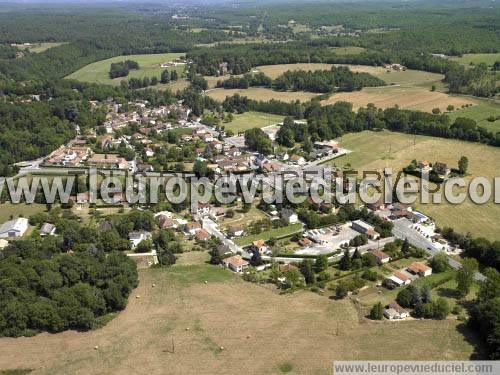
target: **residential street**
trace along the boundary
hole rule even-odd
[[[404,218],[393,221],[394,225],[393,232],[394,236],[401,239],[408,239],[409,243],[414,246],[424,249],[428,252],[430,256],[434,256],[441,251],[428,239],[412,228],[413,223],[409,220]],[[461,268],[461,264],[457,261],[449,257],[449,263],[452,268],[457,269]],[[478,272],[475,276],[476,281],[485,281],[485,276]]]

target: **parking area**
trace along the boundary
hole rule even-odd
[[[343,225],[336,225],[324,228],[311,230],[303,234],[304,236],[310,239],[314,243],[309,246],[296,251],[296,254],[305,255],[319,255],[329,253],[337,249],[342,245],[347,243],[360,234],[360,233],[352,229],[348,223]]]

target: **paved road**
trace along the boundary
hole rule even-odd
[[[433,242],[412,228],[413,223],[409,220],[405,218],[394,221],[393,235],[398,238],[403,239],[408,239],[408,242],[412,245],[423,249],[427,251],[429,255],[433,256],[437,254],[443,250],[437,248]],[[457,269],[461,268],[461,263],[449,257],[449,263],[452,268]],[[478,281],[483,281],[486,279],[485,276],[478,272],[477,272],[474,278]]]
[[[252,254],[246,251],[224,235],[219,229],[217,223],[206,217],[202,219],[202,227],[213,236],[219,238],[224,245],[228,246],[231,251],[236,254],[241,254],[241,256],[248,259],[251,258]]]

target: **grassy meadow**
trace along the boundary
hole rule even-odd
[[[500,132],[500,119],[496,120],[492,122],[488,121],[488,117],[493,116],[495,117],[500,116],[500,103],[496,103],[491,101],[486,100],[474,99],[474,106],[462,109],[449,114],[452,120],[456,119],[458,117],[466,117],[474,119],[478,125],[483,127],[493,132]]]
[[[492,66],[496,61],[500,61],[500,53],[479,53],[477,54],[465,54],[460,57],[451,57],[451,59],[460,63],[469,65],[470,64],[479,65],[477,64],[484,63],[488,65],[488,66]]]
[[[227,130],[232,130],[235,134],[243,132],[246,130],[254,128],[260,128],[282,122],[284,117],[279,115],[275,115],[261,112],[250,111],[242,114],[235,114],[233,121],[223,124]]]
[[[65,78],[84,82],[105,84],[114,85],[119,85],[122,80],[126,80],[132,78],[157,77],[158,79],[165,68],[161,68],[160,64],[177,58],[183,55],[179,53],[167,53],[165,54],[151,54],[139,55],[117,56],[109,59],[103,60],[90,64],[71,74]],[[108,74],[112,63],[122,62],[126,60],[131,60],[136,61],[139,65],[140,70],[131,70],[128,76],[114,79],[110,79]],[[168,70],[176,70],[181,74],[185,68],[183,66],[168,68]]]
[[[450,360],[469,359],[476,351],[474,334],[456,320],[435,321],[373,322],[360,317],[353,303],[348,299],[332,302],[328,297],[305,291],[289,294],[281,294],[273,287],[244,282],[241,278],[227,270],[207,264],[208,258],[206,253],[193,252],[180,255],[178,264],[171,267],[139,270],[139,286],[132,292],[126,309],[115,317],[104,327],[87,332],[70,331],[59,334],[41,334],[34,337],[0,338],[3,353],[0,357],[0,370],[32,369],[40,373],[63,374],[106,373],[136,373],[163,374],[167,368],[170,373],[233,374],[244,368],[253,374],[279,374],[289,370],[293,373],[329,374],[333,360],[366,359]],[[387,343],[398,342],[398,351],[387,350]]]
[[[500,149],[479,144],[455,140],[395,133],[386,131],[378,132],[366,132],[348,134],[338,139],[342,146],[354,152],[329,163],[338,167],[348,164],[358,170],[382,170],[387,167],[393,168],[394,175],[413,160],[427,160],[432,163],[439,161],[447,163],[450,167],[456,167],[460,156],[467,156],[469,160],[468,174],[465,178],[466,182],[477,176],[486,177],[491,183],[498,174],[498,167],[500,163]],[[483,236],[491,240],[500,240],[500,234],[498,230],[500,214],[500,206],[491,200],[483,205],[478,205],[468,199],[463,204],[455,205],[446,202],[439,204],[423,204],[418,201],[413,206],[435,219],[440,226],[450,226],[463,233],[469,232],[475,236]]]

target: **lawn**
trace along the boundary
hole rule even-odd
[[[340,101],[346,101],[352,103],[355,110],[361,107],[365,107],[370,103],[374,104],[376,107],[384,109],[398,105],[402,109],[420,110],[430,112],[435,108],[439,108],[442,112],[446,111],[448,105],[452,105],[456,108],[461,108],[462,105],[475,103],[475,101],[465,97],[453,96],[437,91],[431,91],[427,88],[409,85],[396,85],[390,86],[365,88],[360,91],[350,92],[343,92],[335,94],[322,102],[323,105],[328,105]]]
[[[166,69],[160,67],[160,64],[177,58],[183,55],[179,53],[167,53],[165,54],[152,54],[138,55],[118,56],[90,64],[71,74],[65,78],[85,82],[115,85],[119,85],[120,81],[132,78],[156,77],[160,78],[161,72]],[[140,70],[131,70],[128,76],[114,79],[110,79],[108,75],[111,63],[123,62],[125,60],[131,60],[136,61],[139,65]],[[184,66],[178,66],[180,67],[168,68],[168,70],[176,70],[180,73],[184,71]]]
[[[292,224],[285,227],[278,228],[269,230],[256,235],[251,235],[235,239],[235,243],[240,246],[245,247],[250,245],[254,241],[262,239],[262,240],[266,241],[272,238],[279,239],[290,236],[294,234],[302,231],[302,224],[298,223],[296,224]]]
[[[500,61],[500,53],[491,53],[489,54],[466,54],[460,57],[452,57],[451,59],[459,62],[463,64],[467,64],[468,65],[472,63],[476,65],[482,63],[484,63],[491,67],[496,61]]]
[[[299,100],[302,102],[308,101],[319,94],[298,91],[296,92],[279,92],[266,88],[260,88],[252,87],[254,88],[242,89],[213,89],[205,94],[218,101],[223,101],[228,96],[233,96],[235,93],[253,100],[258,100],[267,101],[274,99],[289,102]]]
[[[42,212],[46,212],[46,205],[42,204],[26,204],[22,203],[18,204],[4,203],[0,205],[0,224],[11,219],[11,215],[13,218],[22,217],[29,218],[31,215]]]
[[[333,360],[377,360],[388,359],[425,360],[468,360],[474,351],[474,335],[455,320],[435,321],[381,322],[359,321],[358,315],[350,300],[336,301],[308,292],[281,295],[272,288],[245,282],[230,272],[219,267],[193,261],[183,262],[184,253],[177,266],[139,271],[140,286],[131,294],[127,308],[102,328],[83,333],[72,331],[59,334],[42,334],[34,337],[12,338],[1,338],[0,369],[34,368],[38,372],[51,374],[132,373],[163,374],[166,368],[171,374],[234,374],[244,369],[251,374],[278,374],[291,368],[293,373],[329,374]],[[398,351],[387,350],[387,344],[398,342]]]
[[[334,160],[329,163],[340,167],[349,164],[360,171],[379,171],[386,167],[392,167],[395,174],[410,163],[413,159],[445,162],[455,168],[459,158],[464,155],[469,158],[469,175],[465,179],[467,183],[474,177],[483,176],[491,181],[498,176],[498,167],[500,163],[500,149],[475,143],[446,139],[422,136],[416,136],[384,131],[382,132],[365,132],[348,134],[338,139],[341,146],[354,151],[350,154]],[[417,201],[415,205],[417,209],[421,210],[435,219],[440,226],[450,226],[463,233],[469,232],[476,236],[483,236],[491,240],[500,240],[500,233],[497,229],[500,223],[500,206],[490,201],[483,205],[477,205],[468,199],[458,206],[447,203],[437,204],[422,204]]]
[[[242,114],[238,114],[234,115],[234,119],[232,122],[223,124],[227,130],[232,130],[236,134],[243,132],[248,129],[255,128],[260,128],[282,122],[284,117],[282,116],[270,114],[259,112],[250,111]]]

